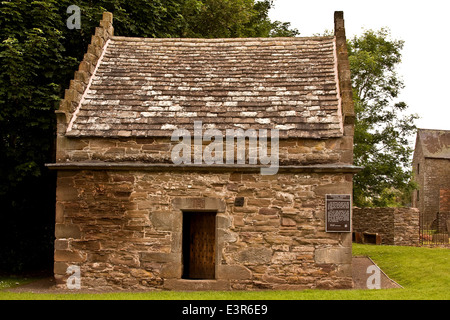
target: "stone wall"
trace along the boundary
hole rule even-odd
[[[424,157],[420,140],[418,140],[415,151],[412,166],[414,174],[415,180],[419,185],[419,189],[413,192],[412,201],[412,206],[418,208],[424,217],[424,227],[429,228],[431,223],[435,220],[438,212],[446,212],[440,209],[441,190],[450,190],[450,159],[438,158],[430,158]]]
[[[427,225],[436,218],[436,215],[440,210],[439,206],[440,202],[440,190],[446,189],[450,189],[450,159],[430,159],[426,158],[424,168],[424,185],[419,192],[423,192],[423,198],[424,212]]]
[[[439,210],[436,217],[436,228],[438,232],[446,233],[450,233],[450,189],[441,189],[440,191]]]
[[[448,189],[441,189],[440,192],[439,208],[439,212],[450,212],[450,188]]]
[[[381,236],[381,244],[394,245],[419,245],[419,210],[415,208],[353,208],[353,232],[366,233],[376,233]]]
[[[324,223],[324,195],[329,192],[352,193],[352,174],[299,173],[263,176],[258,173],[218,172],[205,173],[180,171],[77,171],[58,171],[55,255],[55,277],[60,285],[64,286],[68,276],[65,272],[70,265],[78,265],[81,269],[81,286],[86,288],[179,289],[208,285],[207,289],[237,290],[260,289],[347,288],[352,288],[351,267],[351,233],[326,233]],[[180,280],[182,272],[182,210],[216,210],[217,240],[216,279],[211,281]]]
[[[57,154],[57,162],[105,161],[110,162],[135,162],[137,161],[145,163],[174,163],[171,159],[171,153],[174,146],[180,143],[169,138],[93,138],[70,138],[62,136],[59,139],[59,148]],[[284,139],[279,141],[279,161],[280,165],[310,165],[319,164],[352,163],[353,136],[349,134],[343,137],[324,140],[312,139]],[[246,145],[246,163],[248,163],[248,152],[249,148],[247,140]],[[270,137],[268,140],[268,152],[270,155]],[[224,163],[226,162],[225,155],[226,148],[224,145]],[[208,144],[204,143],[202,146],[203,150]],[[190,144],[194,149],[194,141]],[[235,150],[237,146],[236,140],[234,144]],[[352,132],[352,126],[347,130]],[[236,149],[234,154],[236,157]]]
[[[414,208],[395,208],[393,215],[394,215],[394,245],[419,245],[419,210]]]
[[[418,208],[420,212],[424,212],[425,207],[424,206],[424,194],[425,177],[424,173],[425,159],[422,151],[422,147],[421,140],[417,139],[413,157],[412,165],[412,169],[414,177],[415,182],[419,185],[419,189],[412,192],[412,197],[411,201],[412,207]]]

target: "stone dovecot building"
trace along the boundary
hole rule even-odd
[[[48,167],[57,171],[54,275],[60,286],[65,286],[71,270],[78,267],[82,288],[166,289],[183,290],[201,289],[216,290],[333,288],[351,288],[351,233],[326,231],[325,198],[327,194],[351,195],[353,174],[359,169],[353,165],[353,133],[354,113],[343,17],[342,12],[335,12],[335,36],[296,38],[208,39],[150,39],[113,36],[112,14],[105,14],[58,110],[57,161]],[[239,146],[239,138],[220,143],[220,137],[229,139],[229,131],[259,134],[256,148],[250,138]],[[213,149],[206,133],[213,133],[216,145]],[[213,156],[213,163],[201,158],[202,154]],[[177,128],[183,135],[173,140]],[[256,149],[258,158],[252,157]]]
[[[417,133],[412,167],[415,179],[418,185],[418,189],[413,193],[412,202],[412,206],[418,208],[423,217],[423,228],[431,228],[431,224],[438,219],[443,226],[438,229],[444,229],[443,231],[447,232],[446,221],[450,216],[450,130],[441,130],[419,129]],[[432,230],[438,227],[433,225]]]

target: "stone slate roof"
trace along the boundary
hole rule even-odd
[[[342,136],[342,120],[337,78],[334,37],[225,39],[160,39],[112,37],[107,43],[90,83],[67,129],[67,136],[118,137],[128,137],[170,136],[175,128],[185,128],[192,132],[194,121],[202,121],[204,128],[231,129],[279,129],[280,137],[328,138]]]
[[[417,135],[420,140],[423,154],[425,158],[433,158],[450,159],[450,131],[448,130],[419,129]]]

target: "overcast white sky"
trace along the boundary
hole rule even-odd
[[[403,79],[405,86],[401,93],[400,100],[406,102],[409,106],[409,113],[416,113],[421,117],[416,123],[419,128],[450,130],[450,1],[446,0],[411,1],[399,0],[357,1],[353,0],[318,0],[314,1],[290,0],[274,0],[274,8],[269,12],[270,19],[291,23],[292,27],[297,28],[302,36],[310,36],[316,33],[321,33],[325,30],[334,30],[334,11],[344,11],[344,15],[347,38],[362,34],[363,29],[378,30],[382,27],[388,27],[391,31],[392,38],[405,41],[399,73]]]

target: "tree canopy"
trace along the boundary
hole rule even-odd
[[[412,151],[408,139],[416,131],[415,120],[419,117],[407,113],[407,103],[398,100],[398,96],[404,85],[402,80],[397,71],[397,67],[401,62],[401,51],[405,42],[399,40],[391,39],[389,29],[383,28],[377,31],[367,30],[361,35],[354,37],[348,41],[348,49],[353,87],[353,96],[356,117],[354,143],[354,157],[355,165],[365,166],[363,170],[354,177],[354,203],[359,206],[385,206],[405,204],[407,195],[415,187],[411,180],[411,173],[410,166]]]

